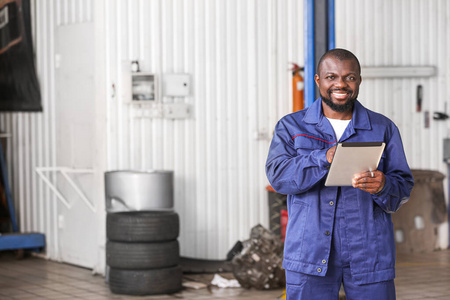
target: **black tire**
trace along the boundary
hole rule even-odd
[[[166,268],[178,265],[180,260],[179,249],[179,244],[177,240],[174,241],[157,243],[124,243],[108,241],[106,245],[106,264],[112,268],[126,269],[131,270],[154,269]]]
[[[109,277],[109,285],[111,292],[116,294],[135,295],[145,295],[168,294],[174,293],[180,291],[182,288],[182,271],[180,266],[175,267],[149,270],[125,270],[110,268]]]
[[[179,217],[177,213],[173,212],[121,212],[117,213],[107,213],[107,237],[109,241],[124,242],[157,242],[168,241],[177,239],[179,232]]]

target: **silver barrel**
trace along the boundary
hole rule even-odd
[[[144,172],[142,171],[123,170],[119,171],[105,172],[106,212],[135,211],[173,211],[173,171],[150,171]]]

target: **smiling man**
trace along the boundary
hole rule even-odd
[[[287,227],[283,265],[286,270],[287,299],[338,299],[339,287],[344,284],[347,299],[389,300],[395,298],[395,245],[391,215],[408,199],[414,183],[412,175],[406,160],[398,128],[387,117],[364,108],[357,98],[362,79],[360,64],[355,55],[344,49],[333,49],[324,54],[319,62],[315,80],[321,96],[307,109],[287,115],[278,122],[270,148],[266,165],[267,176],[272,186],[277,192],[288,195],[287,203],[289,219]],[[355,174],[352,186],[326,187],[324,183],[338,142],[384,142],[386,146],[377,171]]]

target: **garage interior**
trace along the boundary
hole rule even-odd
[[[141,263],[131,259],[129,243],[140,243],[143,250],[164,242],[177,261],[175,273],[185,284],[174,292],[139,297],[145,299],[283,299],[283,287],[219,287],[211,283],[215,274],[223,276],[225,283],[231,285],[236,276],[231,262],[246,243],[256,225],[272,232],[273,236],[261,231],[261,243],[276,236],[281,242],[283,231],[283,197],[270,189],[263,169],[276,122],[284,115],[310,105],[316,97],[313,78],[318,57],[329,48],[347,48],[361,61],[363,81],[358,99],[367,107],[392,119],[400,129],[407,158],[416,181],[411,200],[392,216],[397,248],[396,289],[398,299],[450,299],[449,203],[450,129],[449,119],[450,61],[447,50],[450,39],[450,3],[445,0],[315,0],[215,0],[102,0],[58,1],[17,0],[0,2],[0,95],[7,95],[0,103],[1,176],[0,211],[0,299],[134,299],[138,297],[111,292],[109,264],[127,264],[117,269],[134,271]],[[140,239],[130,224],[131,235],[108,226],[108,218],[132,211],[142,213],[153,210],[169,214],[175,229],[170,235],[170,226],[159,226],[160,234]],[[11,84],[23,92],[11,97],[6,84]],[[158,257],[145,250],[152,264],[162,263]],[[122,217],[120,222],[135,222],[134,217]],[[186,261],[198,262],[198,266],[186,265]],[[109,175],[119,175],[112,182]],[[269,257],[276,262],[279,255]]]

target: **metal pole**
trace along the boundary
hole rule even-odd
[[[315,68],[315,52],[314,25],[314,0],[304,0],[304,27],[305,33],[304,54],[305,58],[304,77],[304,81],[305,85],[304,90],[304,94],[305,108],[309,106],[314,102],[315,98],[315,84],[314,80]]]
[[[334,49],[335,47],[335,0],[328,0],[328,50]]]

